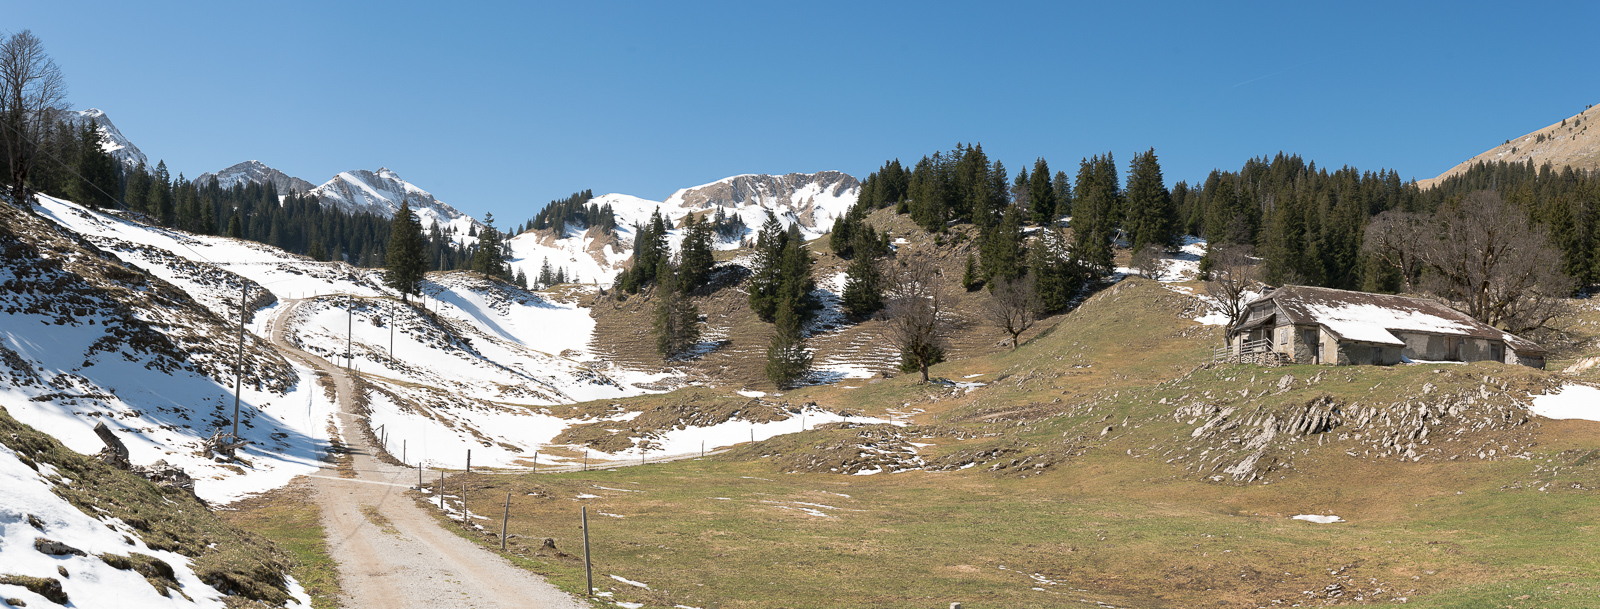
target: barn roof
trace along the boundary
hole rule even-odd
[[[1275,303],[1288,322],[1297,325],[1320,325],[1344,340],[1381,344],[1404,345],[1403,341],[1394,332],[1418,333],[1500,340],[1520,354],[1544,354],[1544,349],[1532,342],[1481,322],[1455,309],[1435,300],[1306,286],[1286,286],[1250,302],[1251,307],[1269,301]]]

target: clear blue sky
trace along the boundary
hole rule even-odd
[[[1499,143],[1600,103],[1600,76],[1593,43],[1600,3],[1252,3],[868,3],[458,3],[316,2],[294,3],[51,2],[2,0],[0,31],[34,30],[66,74],[75,108],[100,107],[146,154],[191,177],[252,158],[317,184],[344,170],[385,166],[468,213],[521,221],[550,200],[584,188],[662,199],[674,190],[737,174],[841,170],[863,177],[889,158],[908,160],[963,142],[979,142],[1014,173],[1040,155],[1070,173],[1083,156],[1112,150],[1123,169],[1133,152],[1155,147],[1169,181],[1202,179],[1213,168],[1237,169],[1250,156],[1292,151],[1323,165],[1397,169],[1404,177],[1428,178]]]

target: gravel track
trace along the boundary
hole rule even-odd
[[[268,333],[272,344],[285,354],[327,373],[336,381],[339,404],[339,423],[348,443],[356,478],[343,478],[331,464],[313,478],[330,554],[338,564],[345,607],[353,609],[385,609],[407,607],[450,608],[486,608],[513,607],[574,608],[590,606],[545,581],[443,528],[405,492],[414,478],[416,470],[384,464],[371,456],[376,452],[358,431],[360,422],[351,402],[353,384],[344,371],[323,359],[301,351],[283,340],[285,324],[300,300],[287,300],[272,322]],[[393,530],[387,532],[362,512],[363,505],[375,509]]]

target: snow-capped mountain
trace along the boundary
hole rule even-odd
[[[93,108],[87,110],[77,111],[69,111],[66,116],[66,121],[73,126],[79,126],[86,122],[96,124],[103,138],[101,143],[103,150],[115,158],[130,170],[142,164],[148,165],[146,156],[118,130],[103,111]]]
[[[215,173],[203,173],[193,181],[197,184],[204,184],[215,175],[221,188],[229,189],[238,184],[258,183],[263,184],[271,183],[280,195],[286,195],[292,192],[306,193],[314,189],[315,185],[305,180],[285,174],[256,160],[249,160],[229,167]]]
[[[811,174],[792,173],[780,176],[761,174],[749,174],[730,177],[712,183],[676,191],[663,205],[697,211],[718,207],[729,208],[726,213],[751,211],[756,213],[755,226],[764,220],[764,210],[771,210],[801,224],[802,230],[818,236],[831,228],[832,219],[843,214],[858,198],[860,183],[855,177],[836,171],[824,171]],[[746,218],[746,223],[751,224],[752,218]]]
[[[430,193],[402,179],[392,170],[381,168],[376,171],[356,170],[342,172],[310,191],[319,197],[322,204],[351,213],[370,213],[391,218],[404,201],[408,201],[425,229],[435,223],[454,229],[464,235],[472,225],[483,226],[477,220],[437,199]]]
[[[658,208],[669,227],[669,241],[675,249],[683,236],[678,228],[687,216],[714,214],[719,207],[727,217],[738,217],[746,227],[744,236],[754,235],[771,211],[784,225],[798,224],[805,239],[813,239],[830,232],[834,219],[843,215],[858,198],[860,187],[858,179],[838,171],[826,171],[809,174],[792,173],[787,175],[745,174],[677,191],[662,202],[616,193],[598,196],[589,203],[613,208],[617,229],[615,236],[569,226],[558,234],[554,231],[529,231],[507,241],[512,253],[511,264],[532,276],[537,274],[545,260],[585,283],[596,281],[607,286],[630,258],[635,227],[647,224]],[[739,237],[718,243],[718,249],[737,249]]]

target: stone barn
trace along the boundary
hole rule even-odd
[[[1248,303],[1239,323],[1227,330],[1230,353],[1241,360],[1341,365],[1389,365],[1418,361],[1447,361],[1456,362],[1490,361],[1544,368],[1545,349],[1532,342],[1478,321],[1457,310],[1434,300],[1305,286],[1285,286]]]

